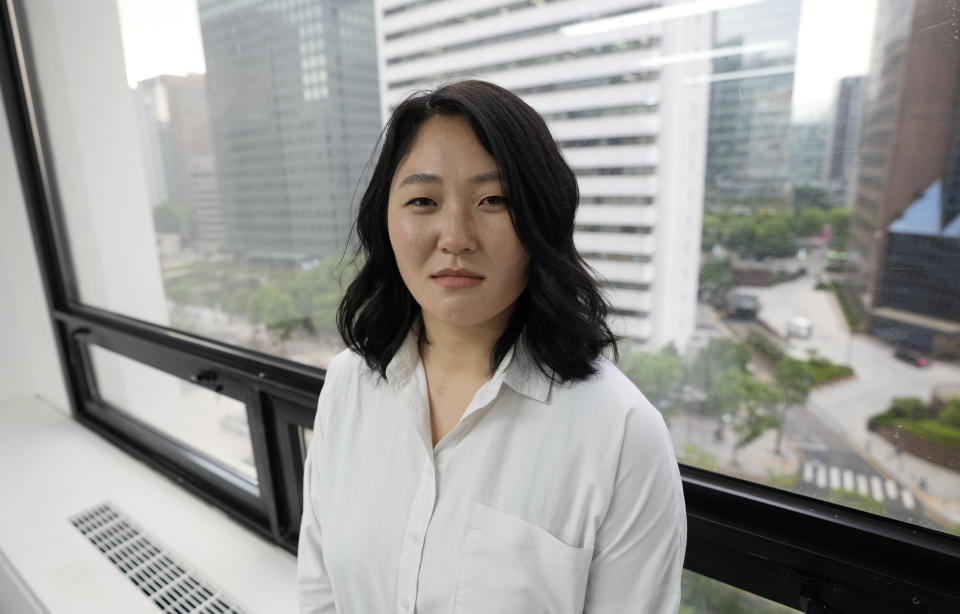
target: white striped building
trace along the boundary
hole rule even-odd
[[[597,271],[614,307],[614,330],[655,350],[671,342],[683,349],[693,332],[695,323],[706,145],[713,14],[703,7],[717,2],[651,2],[640,0],[414,0],[378,0],[377,8],[381,96],[384,117],[407,93],[446,81],[473,77],[492,81],[517,93],[544,116],[579,179],[582,198],[577,221],[576,245]]]

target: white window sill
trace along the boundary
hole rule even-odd
[[[149,536],[222,591],[247,613],[296,613],[295,557],[247,530],[218,509],[202,501],[40,400],[24,399],[0,403],[0,494],[0,560],[7,559],[0,571],[8,576],[5,586],[20,586],[21,592],[32,593],[44,610],[51,613],[156,613],[159,608],[101,554],[67,519],[106,501],[129,517]],[[0,591],[0,611],[6,612],[18,599],[8,591]]]

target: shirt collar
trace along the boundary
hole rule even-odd
[[[547,402],[553,381],[537,368],[536,364],[525,350],[522,342],[517,342],[506,354],[489,382],[496,386],[501,382],[523,395],[540,402]],[[419,354],[419,327],[414,325],[408,333],[404,341],[388,365],[386,371],[388,384],[396,390],[402,389],[414,374],[421,360]]]

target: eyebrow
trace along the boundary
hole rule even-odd
[[[409,185],[429,183],[443,183],[442,178],[436,175],[428,173],[416,173],[406,177],[400,182],[399,187]],[[470,178],[469,182],[473,184],[479,184],[499,181],[499,172],[495,170],[489,172],[476,175]]]

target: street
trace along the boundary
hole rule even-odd
[[[919,368],[895,358],[893,347],[866,334],[851,334],[833,291],[814,289],[822,266],[813,256],[806,276],[767,287],[736,287],[734,291],[755,295],[760,304],[757,323],[778,334],[777,343],[792,357],[805,360],[814,355],[854,368],[854,377],[812,389],[805,407],[795,407],[786,412],[782,451],[776,455],[773,429],[737,451],[730,441],[716,441],[710,436],[716,429],[716,421],[688,415],[672,418],[678,452],[695,445],[702,458],[716,459],[718,470],[783,487],[824,500],[839,495],[875,508],[878,502],[888,517],[936,529],[960,523],[960,474],[902,451],[866,429],[869,417],[887,410],[894,397],[918,397],[928,402],[935,387],[960,385],[960,366],[936,360],[928,367]],[[690,350],[705,346],[711,338],[728,337],[743,341],[751,324],[722,319],[707,305],[698,305],[698,327]],[[787,337],[787,321],[798,315],[813,322],[812,334],[806,340]],[[773,378],[760,361],[754,361],[754,376],[767,382]]]

